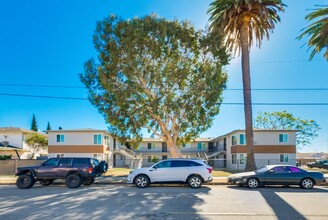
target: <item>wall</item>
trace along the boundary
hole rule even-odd
[[[40,165],[43,161],[44,160],[0,160],[0,175],[15,175],[16,169],[17,167],[30,166],[36,166]]]

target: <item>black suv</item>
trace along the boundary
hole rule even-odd
[[[25,189],[30,188],[34,185],[37,180],[40,184],[45,186],[49,185],[56,179],[65,179],[65,183],[67,187],[72,188],[78,188],[82,184],[86,185],[90,185],[94,182],[96,177],[98,177],[107,172],[108,164],[104,161],[99,162],[97,159],[91,158],[50,158],[41,164],[40,166],[22,167],[17,168],[16,175],[18,177],[16,182],[16,186],[21,189]]]

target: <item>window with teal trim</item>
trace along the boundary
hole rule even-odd
[[[282,143],[287,143],[288,141],[288,134],[279,134],[279,142]]]
[[[240,145],[244,145],[246,143],[245,138],[245,134],[240,134],[239,141],[240,141]]]

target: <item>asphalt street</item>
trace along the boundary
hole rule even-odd
[[[298,187],[263,187],[253,190],[241,187],[216,185],[217,186],[204,186],[198,189],[193,189],[186,186],[179,187],[175,186],[155,186],[143,189],[139,189],[132,185],[102,185],[82,186],[77,189],[69,189],[63,184],[57,184],[46,187],[36,184],[32,189],[20,190],[14,185],[6,185],[0,186],[0,219],[108,219],[118,220],[127,219],[246,219],[328,219],[328,211],[326,207],[328,203],[328,186],[315,187],[311,190],[305,190]]]

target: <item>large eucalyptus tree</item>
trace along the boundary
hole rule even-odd
[[[245,122],[247,149],[247,157],[246,170],[254,170],[256,166],[254,155],[253,132],[252,120],[251,89],[250,66],[250,49],[254,40],[260,48],[263,38],[265,37],[269,38],[269,33],[273,31],[275,24],[281,19],[278,15],[278,11],[284,11],[284,4],[279,0],[215,0],[210,5],[208,12],[210,15],[211,29],[217,32],[223,32],[225,43],[232,53],[237,54],[241,53],[241,55],[244,102]]]
[[[188,22],[171,21],[153,16],[123,20],[114,16],[110,16],[98,22],[94,36],[94,44],[98,54],[98,60],[91,59],[85,63],[85,71],[80,76],[88,91],[90,101],[105,118],[110,132],[122,141],[126,139],[140,141],[145,130],[157,137],[163,139],[167,144],[168,149],[174,158],[183,157],[178,147],[182,142],[187,142],[196,137],[210,127],[214,118],[218,114],[222,100],[222,93],[225,86],[227,77],[222,68],[229,61],[226,49],[215,45],[222,40],[220,36],[202,31],[196,31],[192,25]]]

